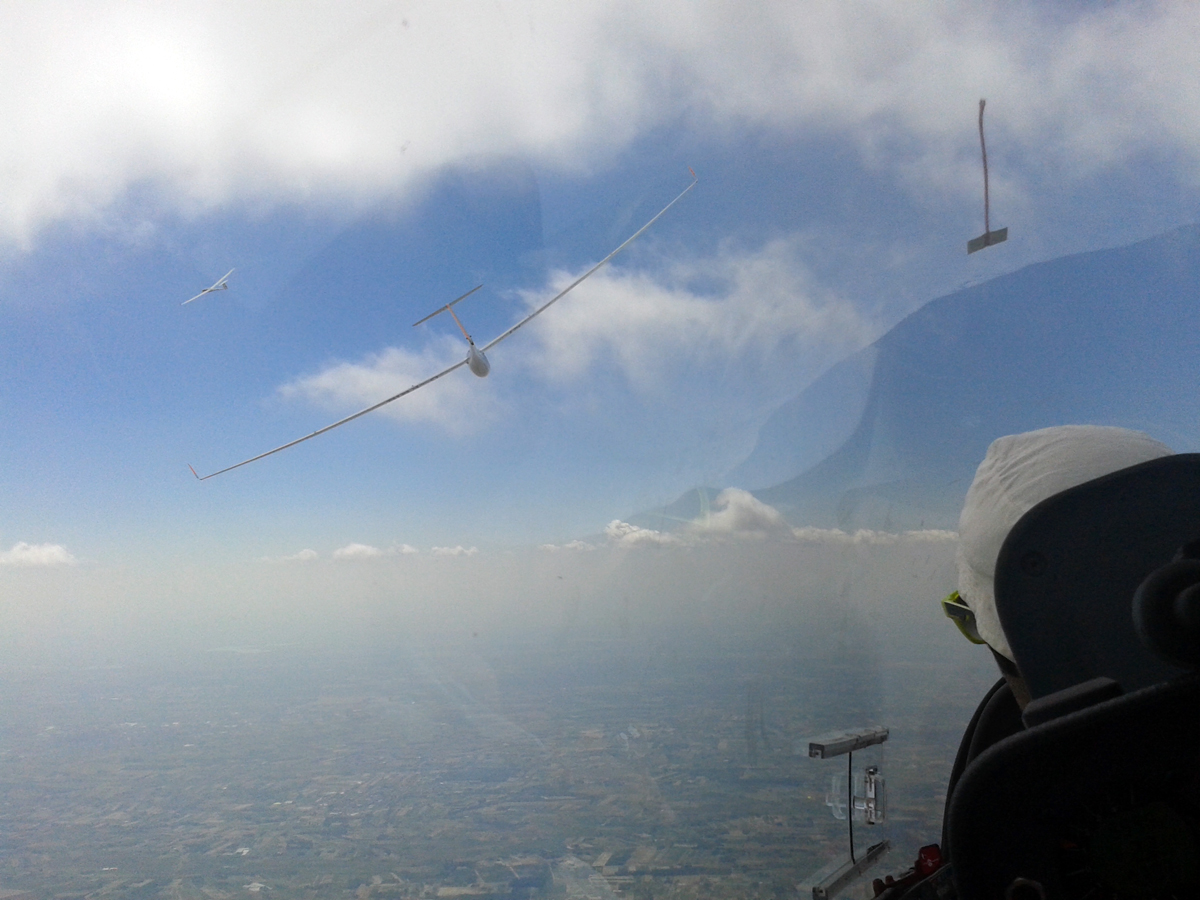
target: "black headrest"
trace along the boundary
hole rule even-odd
[[[1110,699],[1016,733],[989,748],[967,766],[950,799],[946,826],[957,896],[977,900],[1022,896],[1085,898],[1141,897],[1146,899],[1196,896],[1200,881],[1200,849],[1195,797],[1195,763],[1200,745],[1200,676],[1193,675]],[[1017,878],[1039,882],[1043,891],[1014,891]]]
[[[1035,699],[1100,676],[1112,678],[1127,692],[1169,679],[1183,672],[1161,661],[1142,645],[1135,632],[1130,604],[1136,588],[1153,570],[1169,562],[1183,545],[1200,538],[1200,454],[1175,454],[1123,469],[1052,496],[1029,510],[1013,527],[999,553],[994,582],[997,612],[1017,664]]]

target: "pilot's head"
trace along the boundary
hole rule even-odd
[[[998,553],[1011,528],[1028,510],[1049,496],[1112,472],[1172,453],[1168,447],[1142,433],[1117,427],[1068,425],[1001,437],[991,444],[968,491],[960,519],[957,557],[958,591],[944,602],[946,611],[970,640],[989,645],[1022,708],[1028,700],[1028,695],[996,612],[993,581]]]

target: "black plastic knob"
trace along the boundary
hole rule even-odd
[[[1190,668],[1200,668],[1200,559],[1183,558],[1172,562],[1152,572],[1142,583],[1134,594],[1132,611],[1135,628],[1144,646],[1165,661]]]

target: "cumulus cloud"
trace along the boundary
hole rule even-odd
[[[852,532],[808,526],[795,528],[789,525],[778,510],[741,489],[727,488],[719,493],[713,502],[713,510],[704,516],[686,523],[676,533],[645,528],[619,520],[613,520],[604,530],[611,547],[657,547],[688,548],[736,538],[765,539],[830,547],[948,544],[957,542],[958,534],[952,531],[929,529],[900,532],[888,532],[863,529]],[[554,545],[544,545],[542,549],[558,550]]]
[[[851,305],[818,286],[801,260],[805,241],[798,235],[748,250],[725,246],[713,257],[673,263],[667,271],[656,275],[611,268],[602,269],[549,315],[530,324],[539,348],[533,351],[534,369],[549,379],[577,378],[600,357],[614,360],[634,387],[651,388],[662,382],[661,374],[682,354],[695,366],[749,355],[767,363],[782,350],[814,358],[814,372],[864,343],[873,328]],[[551,289],[562,289],[578,275],[559,271],[553,276]],[[530,308],[545,300],[545,292],[527,292],[525,301]]]
[[[0,552],[0,566],[23,567],[46,567],[73,566],[78,564],[76,558],[60,544],[31,544],[24,542],[18,542],[10,550]]]
[[[896,533],[862,529],[850,533],[837,529],[825,529],[808,526],[791,530],[797,541],[814,544],[831,545],[890,545],[903,543],[918,544],[941,544],[957,542],[958,536],[956,532],[946,530],[930,529],[916,530]]]
[[[311,549],[304,549],[294,554],[275,557],[265,557],[261,558],[261,562],[274,563],[308,562],[317,559],[319,555],[317,552]]]
[[[465,358],[465,343],[451,336],[443,335],[418,352],[393,347],[369,355],[359,362],[336,362],[313,375],[300,378],[279,387],[277,392],[286,399],[300,398],[336,414],[368,407],[423,381],[432,375]],[[401,421],[436,423],[452,434],[463,434],[488,422],[498,413],[490,384],[482,379],[464,377],[463,372],[456,372],[380,409],[379,414]]]
[[[431,554],[439,556],[451,556],[455,557],[464,556],[473,556],[478,553],[478,549],[473,546],[469,548],[464,548],[461,544],[454,547],[442,547],[436,546],[431,548]]]
[[[719,0],[666,0],[653,4],[582,0],[567,7],[544,0],[473,7],[470,17],[451,5],[340,4],[334,21],[325,2],[295,0],[282,16],[276,3],[97,3],[82,15],[76,5],[47,0],[6,5],[0,13],[0,115],[13,126],[0,149],[0,233],[21,241],[55,219],[95,214],[133,184],[157,183],[165,200],[188,211],[251,196],[273,201],[360,200],[406,189],[448,164],[483,155],[518,155],[565,168],[594,166],[686,109],[696,126],[719,134],[752,127],[842,136],[870,161],[898,147],[923,186],[948,181],[954,189],[977,191],[974,134],[961,124],[978,97],[1003,89],[1004,113],[992,119],[993,132],[1026,157],[1044,159],[1070,172],[1119,163],[1148,148],[1164,147],[1194,171],[1200,155],[1200,117],[1194,49],[1200,39],[1200,6],[1184,3],[1113,3],[1071,12],[1029,2],[984,8],[969,2],[763,2],[748,10]]]
[[[713,502],[713,511],[704,517],[690,523],[689,528],[693,533],[702,536],[751,536],[756,537],[792,535],[792,529],[777,509],[759,500],[747,491],[736,488],[728,488],[721,491]]]
[[[376,558],[384,555],[384,551],[376,547],[359,543],[352,543],[337,549],[333,553],[333,558],[341,560],[359,560]]]
[[[360,560],[373,559],[388,556],[404,556],[416,554],[420,552],[417,548],[405,543],[394,545],[385,550],[374,546],[360,543],[351,543],[333,551],[332,558],[340,560]],[[315,559],[318,555],[313,551],[307,549],[294,557],[286,557],[285,560],[298,559]]]
[[[574,540],[561,545],[549,543],[540,545],[538,549],[548,552],[556,552],[564,550],[569,551],[591,551],[596,549],[594,545],[581,540]]]
[[[643,528],[620,520],[613,520],[606,526],[604,533],[612,545],[623,547],[654,546],[661,547],[678,547],[684,545],[684,541],[672,533]]]
[[[528,328],[533,339],[513,346],[506,357],[506,364],[524,367],[529,377],[551,384],[574,380],[602,361],[615,365],[634,389],[653,393],[667,384],[681,357],[691,366],[727,367],[731,360],[751,360],[758,376],[786,356],[789,367],[802,358],[810,377],[865,343],[874,326],[849,303],[819,287],[801,260],[805,240],[795,235],[749,251],[726,247],[713,257],[672,263],[664,272],[653,273],[604,268],[573,292],[569,302],[556,306],[554,315],[537,318]],[[283,398],[305,400],[339,415],[369,406],[464,358],[463,343],[452,336],[441,336],[419,353],[391,347],[355,362],[333,362],[317,374],[300,378],[277,389]],[[401,421],[434,422],[455,435],[487,426],[502,410],[493,384],[456,373],[380,409],[380,413]],[[559,271],[546,288],[524,292],[523,299],[530,311],[582,273]]]

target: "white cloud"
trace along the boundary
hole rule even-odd
[[[952,531],[928,529],[895,533],[862,529],[852,532],[808,526],[792,528],[778,510],[741,489],[729,488],[720,492],[713,502],[714,511],[703,517],[687,522],[679,532],[667,532],[644,528],[621,520],[614,520],[606,526],[605,533],[611,547],[662,547],[683,548],[723,542],[730,538],[770,539],[777,541],[836,547],[947,544],[957,542],[958,534]],[[541,549],[558,549],[547,544]]]
[[[339,362],[330,365],[315,375],[306,376],[281,386],[277,392],[286,399],[300,398],[336,414],[346,414],[372,405],[422,381],[466,357],[465,343],[451,336],[443,335],[435,339],[419,352],[390,347],[357,363]],[[490,421],[496,413],[494,394],[489,381],[470,376],[465,367],[382,408],[377,413],[400,421],[437,423],[452,434],[465,434]]]
[[[464,556],[473,556],[478,553],[478,549],[473,546],[469,548],[465,548],[461,545],[453,547],[442,547],[436,546],[431,548],[431,554],[439,556],[451,556],[455,557]]]
[[[968,123],[978,96],[993,95],[995,144],[1069,171],[1119,164],[1147,148],[1166,148],[1194,172],[1200,153],[1200,72],[1193,62],[1200,35],[1200,6],[1188,3],[1112,3],[1076,14],[1030,2],[983,8],[971,2],[761,2],[748,8],[716,0],[530,2],[472,6],[470,16],[454,5],[337,4],[295,0],[282,16],[276,3],[144,2],[71,3],[33,0],[0,8],[0,115],[10,126],[0,149],[0,233],[22,241],[56,218],[94,215],[134,183],[158,183],[165,201],[187,211],[251,197],[273,201],[356,200],[403,191],[448,164],[491,155],[520,155],[563,167],[586,168],[602,163],[641,134],[686,115],[699,129],[730,133],[751,127],[841,135],[872,160],[897,147],[920,182],[976,191],[975,136]]]
[[[889,545],[905,543],[935,544],[957,542],[958,536],[956,532],[946,530],[928,529],[894,533],[862,529],[850,533],[837,529],[825,529],[807,526],[791,530],[795,539],[805,543],[833,545]]]
[[[728,488],[721,491],[713,502],[713,511],[706,516],[691,523],[688,529],[700,536],[752,536],[756,537],[792,535],[792,529],[777,509],[759,500],[747,491],[735,488]]]
[[[317,559],[319,555],[317,552],[311,549],[304,549],[294,554],[275,557],[264,557],[259,561],[270,563],[307,562]]]
[[[611,544],[621,547],[655,546],[664,547],[678,547],[684,545],[684,541],[674,534],[640,527],[620,520],[613,520],[606,526],[604,531]]]
[[[563,550],[584,551],[591,551],[596,549],[594,545],[581,540],[574,540],[561,545],[557,545],[550,543],[540,545],[538,549],[548,552],[558,552]]]
[[[378,548],[372,546],[359,543],[352,543],[337,549],[333,553],[333,559],[350,560],[358,560],[376,558],[384,555],[384,551]]]
[[[692,365],[723,362],[731,358],[758,358],[766,368],[780,351],[813,358],[813,374],[863,343],[871,333],[870,324],[849,304],[819,288],[801,261],[804,239],[796,235],[748,252],[724,246],[714,258],[674,263],[666,272],[656,276],[610,268],[602,269],[547,316],[538,318],[530,327],[539,345],[533,352],[533,368],[552,379],[579,377],[600,357],[614,360],[634,387],[652,390],[681,355]],[[578,275],[558,271],[549,290],[562,289]],[[525,299],[530,307],[545,300],[546,291],[528,292]]]
[[[360,560],[373,559],[386,556],[404,556],[416,554],[420,552],[417,548],[405,543],[394,545],[385,550],[374,546],[355,542],[337,549],[332,554],[333,558],[339,560]],[[284,560],[303,559],[314,559],[318,557],[314,551],[306,550],[293,557],[285,557]]]
[[[0,552],[0,566],[23,567],[42,567],[73,566],[78,564],[76,558],[62,546],[57,544],[42,544],[32,545],[25,542],[18,542],[10,550]]]
[[[801,359],[802,376],[812,377],[871,337],[873,327],[852,305],[817,287],[801,260],[805,239],[796,235],[748,252],[725,247],[713,258],[673,263],[663,274],[602,269],[554,308],[554,314],[538,318],[527,327],[532,340],[506,345],[505,365],[523,366],[531,377],[550,383],[575,380],[604,361],[616,365],[632,387],[642,392],[662,391],[682,358],[691,367],[711,366],[731,383],[730,360],[749,361],[755,380],[782,365],[792,372]],[[419,353],[391,347],[356,362],[339,362],[278,388],[282,397],[309,401],[338,416],[366,407],[430,376],[465,356],[462,340],[444,334]],[[434,422],[453,434],[465,434],[494,421],[502,408],[493,383],[456,372],[381,409],[380,413],[401,421]],[[523,293],[530,310],[580,275],[557,271],[546,288]],[[774,396],[763,393],[763,402],[769,405]]]

